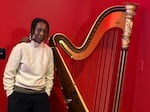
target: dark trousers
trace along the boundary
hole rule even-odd
[[[48,95],[45,93],[29,94],[21,93],[17,92],[13,92],[8,98],[8,112],[49,112],[49,104]]]

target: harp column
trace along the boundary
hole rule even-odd
[[[132,31],[133,21],[137,7],[139,5],[135,4],[126,3],[125,5],[126,13],[125,12],[126,17],[125,28],[122,40],[122,48],[124,49],[128,49],[129,44],[130,40],[131,33]]]
[[[139,5],[131,3],[126,3],[125,6],[126,11],[125,14],[125,27],[122,40],[122,48],[120,54],[120,60],[119,64],[118,71],[116,87],[114,102],[113,112],[119,112],[120,101],[121,97],[122,87],[123,86],[124,74],[126,66],[126,61],[128,52],[128,48],[129,46],[131,33],[132,31],[133,21],[137,7]]]

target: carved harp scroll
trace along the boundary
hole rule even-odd
[[[76,47],[64,34],[58,33],[54,34],[50,40],[49,42],[51,47],[52,47],[54,52],[55,64],[57,69],[57,73],[62,87],[62,91],[64,95],[65,100],[67,104],[68,111],[71,112],[89,112],[89,110],[75,83],[69,70],[66,64],[57,47],[59,44],[63,49],[70,57],[71,58],[75,60],[82,60],[88,57],[94,50],[101,40],[105,32],[112,28],[119,28],[123,30],[122,47],[121,51],[120,52],[120,63],[118,69],[118,78],[116,83],[117,85],[116,87],[113,111],[118,112],[120,98],[122,85],[122,81],[124,73],[126,59],[128,46],[129,42],[129,39],[131,32],[133,21],[133,19],[137,5],[136,4],[126,3],[125,5],[115,6],[109,8],[102,12],[97,18],[94,23],[85,40],[81,46],[80,47]]]

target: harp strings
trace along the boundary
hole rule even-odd
[[[96,77],[95,86],[94,98],[93,101],[92,112],[100,111],[101,112],[108,110],[108,106],[109,104],[111,87],[112,77],[114,65],[115,55],[117,51],[116,51],[118,36],[118,31],[113,29],[113,30],[108,31],[101,41],[98,50],[99,48],[99,54],[97,59],[98,61]]]

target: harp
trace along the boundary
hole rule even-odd
[[[103,11],[97,18],[94,23],[83,44],[79,47],[75,46],[69,39],[68,37],[61,33],[55,33],[49,41],[49,45],[53,48],[54,55],[57,72],[66,104],[67,104],[67,108],[69,112],[103,112],[101,111],[110,112],[118,112],[123,82],[127,56],[129,43],[132,30],[133,21],[138,4],[128,3],[124,4],[126,5],[114,6],[109,8]],[[60,49],[68,55],[71,60],[77,61],[78,71],[82,70],[83,65],[81,68],[79,61],[86,62],[91,55],[96,55],[96,60],[91,61],[90,63],[95,63],[98,67],[97,72],[91,71],[94,75],[93,81],[89,81],[94,88],[90,95],[86,97],[86,92],[89,94],[86,90],[85,94],[84,91],[86,89],[80,89],[80,84],[76,83],[74,79],[70,70],[61,54]],[[85,99],[90,96],[89,102]],[[95,54],[92,52],[100,52]],[[89,70],[89,66],[85,69]],[[91,87],[89,85],[89,90]]]

